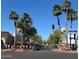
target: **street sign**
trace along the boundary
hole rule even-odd
[[[77,32],[77,30],[69,30],[69,32]]]

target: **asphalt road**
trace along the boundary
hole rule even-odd
[[[50,49],[46,49],[46,50],[33,51],[29,51],[19,52],[2,52],[1,55],[1,59],[78,59],[78,55],[75,53],[76,54],[66,53],[59,53],[51,51]]]

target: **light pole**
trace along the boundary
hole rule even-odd
[[[62,37],[61,37],[63,41],[64,39],[66,42],[67,43],[66,34],[65,36],[66,32],[66,28],[62,28],[61,30],[62,34]],[[64,43],[65,43],[65,42],[64,41]],[[65,40],[65,39],[66,39],[66,40]]]
[[[18,34],[19,33],[21,40],[21,49],[23,46],[23,37],[22,39],[23,36],[22,31],[19,27],[17,30]]]

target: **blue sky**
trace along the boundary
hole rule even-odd
[[[52,32],[53,31],[51,26],[53,25],[51,24],[55,24],[56,29],[58,27],[57,22],[57,17],[53,16],[52,11],[52,7],[56,4],[61,5],[63,1],[61,0],[2,0],[1,3],[1,31],[7,31],[11,33],[12,34],[14,34],[14,26],[13,21],[9,20],[9,18],[8,17],[11,10],[17,10],[15,11],[19,14],[20,18],[22,16],[24,12],[27,12],[31,17],[33,21],[33,26],[37,29],[38,33],[38,35],[43,36],[41,37],[45,40],[47,40],[47,39]],[[59,18],[60,18],[61,26],[62,27],[66,26],[65,25],[65,21],[66,19],[65,16],[66,16],[64,12]],[[77,12],[78,10],[78,1],[76,0],[71,0],[71,4],[72,2],[71,7],[74,8]],[[78,29],[78,21],[74,21],[73,23],[73,27],[74,29]],[[70,21],[68,21],[68,28],[70,28],[70,23],[69,25]]]

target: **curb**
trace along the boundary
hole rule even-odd
[[[1,52],[19,52],[30,51],[30,49],[2,49]]]
[[[1,52],[8,52],[15,51],[13,49],[2,49]]]
[[[26,50],[21,49],[17,49],[13,52],[22,52]]]
[[[63,51],[56,49],[52,49],[53,52],[65,53],[74,53],[72,54],[76,53],[77,55],[78,51]]]
[[[20,52],[31,51],[30,49],[18,49],[14,50],[14,52]]]

